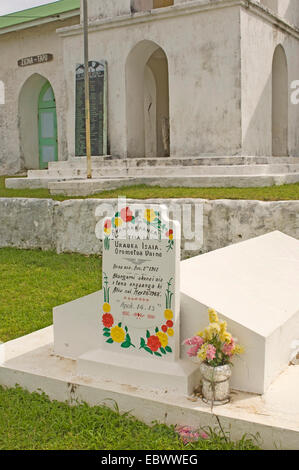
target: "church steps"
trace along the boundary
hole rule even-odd
[[[299,173],[299,164],[291,164],[287,165],[281,164],[271,164],[267,165],[243,165],[211,166],[178,166],[170,167],[166,166],[152,167],[150,171],[150,176],[173,176],[177,177],[186,176],[203,176],[207,175],[211,176],[215,175],[226,176],[242,175],[246,176],[255,175],[284,174]],[[28,172],[28,178],[33,179],[37,178],[66,179],[86,178],[86,167],[76,168],[64,167],[66,168],[51,168],[48,170],[33,170]],[[144,167],[99,167],[95,167],[92,172],[94,178],[111,177],[133,177],[146,176]]]

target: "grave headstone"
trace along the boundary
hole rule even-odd
[[[166,209],[161,206],[147,206],[134,205],[120,209],[112,218],[104,219],[103,280],[102,317],[104,348],[110,351],[124,351],[160,360],[176,360],[179,356],[178,337],[179,329],[178,321],[179,309],[179,269],[180,247],[180,228],[177,222],[171,222],[165,217]]]
[[[151,390],[173,391],[183,394],[191,394],[199,382],[199,365],[180,358],[180,299],[179,295],[180,241],[180,223],[167,219],[167,209],[162,205],[136,205],[120,206],[112,217],[102,218],[98,225],[103,236],[103,290],[54,309],[54,321],[55,353],[76,360],[77,366],[77,374],[81,376],[94,377],[98,380],[117,383],[124,386],[145,388]]]
[[[89,61],[90,92],[90,103],[91,125],[91,146],[92,156],[107,155],[107,61]],[[86,133],[85,114],[85,94],[84,65],[79,63],[76,67],[76,90],[75,145],[75,156],[86,156]]]

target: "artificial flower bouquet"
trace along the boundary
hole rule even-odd
[[[232,357],[244,353],[244,349],[237,342],[227,330],[227,322],[219,320],[218,315],[214,309],[209,309],[209,318],[210,324],[202,331],[200,331],[194,336],[185,340],[184,344],[191,347],[187,351],[188,356],[192,358],[199,358],[201,362],[200,368],[202,379],[202,396],[204,401],[213,405],[224,404],[229,401],[230,392],[229,383],[231,373]]]
[[[222,365],[231,364],[232,357],[243,353],[244,349],[241,347],[227,330],[227,322],[219,320],[218,315],[214,309],[210,308],[209,311],[209,318],[210,324],[202,331],[200,331],[194,336],[185,340],[184,344],[191,347],[187,350],[188,357],[197,357],[202,361],[213,367],[224,366]]]

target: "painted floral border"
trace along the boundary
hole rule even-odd
[[[174,329],[172,305],[173,293],[171,290],[171,285],[173,278],[168,281],[165,296],[165,306],[164,315],[166,322],[159,329],[158,325],[152,335],[149,330],[146,330],[145,337],[141,337],[139,349],[143,349],[151,355],[162,357],[173,352],[172,348],[169,345],[169,338],[174,337]],[[104,294],[104,299],[102,320],[103,328],[103,335],[106,339],[106,343],[111,344],[115,343],[119,344],[121,348],[127,349],[136,347],[131,340],[128,327],[120,322],[116,325],[114,323],[114,319],[111,313],[110,298],[110,289],[107,275],[103,272],[104,276],[103,288]]]
[[[109,251],[110,247],[110,239],[112,232],[112,228],[117,228],[121,227],[125,223],[130,223],[135,224],[136,218],[133,213],[130,207],[124,207],[120,212],[116,212],[113,217],[105,220],[104,225],[104,249]],[[162,230],[167,230],[167,231],[164,235],[168,238],[167,251],[171,251],[174,246],[174,233],[173,229],[169,229],[166,225],[162,223],[159,212],[152,209],[145,209],[144,218],[148,225],[155,227],[158,231],[160,241],[162,236]]]

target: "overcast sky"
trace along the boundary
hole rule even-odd
[[[0,15],[4,15],[10,13],[15,12],[29,8],[49,3],[53,3],[59,0],[5,0],[1,0],[0,3]]]

